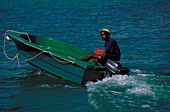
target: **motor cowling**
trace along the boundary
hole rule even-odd
[[[128,67],[122,67],[122,66],[119,62],[115,62],[109,59],[108,58],[105,64],[105,66],[111,73],[116,74],[120,74],[125,75],[123,74],[128,74],[130,70],[129,69]]]
[[[118,64],[113,61],[108,59],[105,64],[105,67],[111,71],[111,72],[115,74],[116,73],[118,72]]]

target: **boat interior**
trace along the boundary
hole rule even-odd
[[[86,50],[84,50],[80,48],[70,44],[60,41],[46,37],[42,36],[29,35],[29,38],[28,35],[24,34],[21,34],[20,37],[24,39],[29,41],[30,39],[32,44],[33,43],[44,48],[45,49],[51,51],[53,53],[61,55],[59,56],[68,57],[69,59],[72,58],[73,60],[77,60],[82,58],[88,55],[90,52]],[[89,63],[93,63],[93,64],[95,63],[91,60],[90,62],[89,60]]]

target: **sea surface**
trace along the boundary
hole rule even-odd
[[[24,112],[166,112],[170,111],[170,0],[0,0],[0,111],[3,112],[11,111]],[[105,78],[103,81],[99,81],[95,83],[89,82],[85,87],[59,78],[54,77],[44,71],[29,64],[19,56],[21,68],[19,68],[17,60],[12,61],[7,59],[3,53],[4,41],[4,35],[7,30],[13,30],[48,37],[66,42],[76,46],[93,52],[95,48],[100,48],[104,49],[104,43],[101,38],[99,32],[104,28],[110,29],[111,37],[116,39],[121,50],[121,61],[122,65],[129,67],[131,71],[129,75],[117,75]],[[7,41],[5,46],[7,55],[11,58],[17,54],[17,50],[14,42]]]

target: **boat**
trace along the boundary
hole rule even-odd
[[[81,84],[85,84],[90,81],[97,82],[95,81],[101,80],[106,76],[105,73],[109,71],[112,75],[119,72],[114,72],[112,71],[110,72],[109,67],[100,66],[100,65],[95,63],[91,60],[87,62],[78,60],[83,57],[84,57],[90,53],[89,51],[80,48],[70,44],[61,41],[46,37],[37,35],[31,35],[26,33],[14,31],[12,30],[8,30],[5,34],[6,39],[14,41],[17,48],[18,52],[24,60],[31,64],[32,65],[42,69],[58,77]],[[124,72],[128,74],[128,69]],[[110,66],[110,64],[107,65]]]

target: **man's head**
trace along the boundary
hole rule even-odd
[[[110,37],[110,31],[107,29],[102,29],[100,33],[101,35],[101,39],[102,37],[103,41],[108,41]]]

